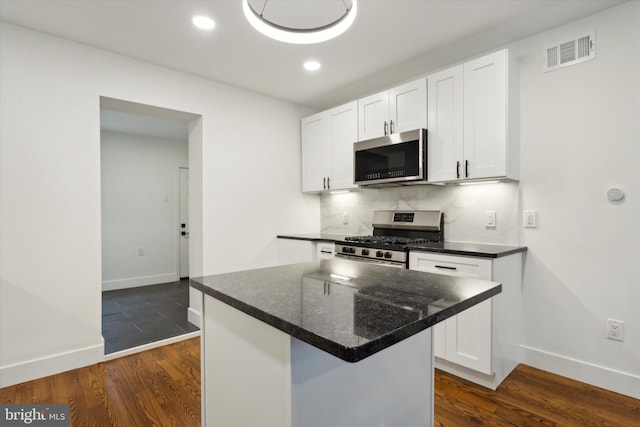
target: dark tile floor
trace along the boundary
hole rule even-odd
[[[187,313],[189,294],[188,278],[178,282],[125,289],[102,292],[102,332],[105,342],[105,354],[119,351],[190,332],[197,331],[198,327],[188,322]]]

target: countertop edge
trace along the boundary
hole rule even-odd
[[[500,293],[502,289],[501,283],[492,288],[453,306],[423,318],[413,323],[389,333],[375,340],[370,341],[357,347],[346,347],[301,328],[300,327],[215,290],[197,281],[198,277],[189,280],[190,286],[242,312],[287,334],[322,350],[346,362],[355,363],[360,361],[424,330]]]
[[[283,239],[296,240],[310,241],[317,242],[336,242],[342,240],[336,237],[324,237],[320,236],[314,237],[307,235],[277,235],[277,238]],[[338,235],[333,235],[336,236]]]
[[[485,258],[498,258],[518,253],[525,252],[528,250],[526,246],[519,246],[503,245],[506,247],[504,251],[494,251],[488,252],[481,249],[473,250],[421,247],[411,248],[411,251],[418,252],[440,253],[445,254],[467,256]],[[337,237],[343,235],[333,234],[328,234],[318,233],[317,237],[312,234],[306,235],[294,235],[280,234],[276,237],[282,239],[298,240],[316,242],[336,242],[345,240]],[[485,245],[485,243],[449,242],[452,243],[457,243],[473,245]],[[486,245],[497,246],[504,246],[499,244],[493,244],[487,243]]]
[[[526,252],[528,247],[517,247],[498,252],[487,252],[468,250],[451,249],[439,248],[415,248],[410,250],[413,252],[421,252],[438,253],[452,255],[456,255],[473,257],[486,258],[498,258],[518,253]]]

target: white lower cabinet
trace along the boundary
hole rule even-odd
[[[335,243],[331,242],[315,242],[316,252],[316,258],[317,260],[333,258],[335,254]]]
[[[316,260],[331,258],[334,256],[334,243],[330,242],[295,239],[283,238],[277,238],[277,265],[281,265],[306,262],[310,262]]]
[[[521,309],[520,286],[522,263],[522,254],[518,253],[498,258],[484,258],[446,255],[424,252],[410,252],[409,269],[435,273],[475,278],[500,282],[502,286],[502,292],[494,297],[440,323],[433,327],[433,346],[436,367],[489,388],[495,389],[520,361],[519,345],[520,341]]]

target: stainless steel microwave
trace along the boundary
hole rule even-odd
[[[427,133],[426,129],[418,129],[354,143],[354,183],[363,186],[369,185],[404,184],[413,184],[427,181]]]

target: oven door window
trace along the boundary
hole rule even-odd
[[[412,141],[356,151],[355,154],[355,181],[368,181],[382,179],[405,177],[413,177],[420,178],[420,164],[419,166],[420,155],[419,140]]]

